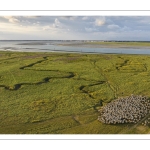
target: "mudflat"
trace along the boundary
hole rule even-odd
[[[82,47],[97,48],[128,48],[128,49],[132,48],[139,49],[137,48],[142,48],[149,49],[150,47],[150,42],[98,42],[92,41],[94,42],[89,42],[85,41],[87,42],[70,42],[62,44],[58,44],[58,45],[69,46],[81,47],[82,45]]]

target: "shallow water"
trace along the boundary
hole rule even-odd
[[[63,44],[67,42],[65,41],[0,41],[0,50],[3,51],[13,51],[30,52],[72,52],[89,53],[110,53],[127,54],[150,54],[150,49],[144,48],[99,48],[85,47],[81,45],[79,46],[66,46],[60,45],[58,44]],[[72,41],[68,43],[74,43],[77,41]]]

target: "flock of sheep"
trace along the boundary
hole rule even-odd
[[[103,123],[107,124],[128,123],[136,123],[138,122],[148,114],[150,113],[150,100],[146,99],[148,98],[144,96],[133,95],[123,98],[119,98],[111,102],[105,106],[104,105],[100,111],[99,109],[100,115],[97,119]]]

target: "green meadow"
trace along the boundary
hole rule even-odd
[[[0,134],[145,134],[150,133],[150,129],[149,126],[143,126],[142,121],[136,124],[122,124],[110,125],[104,124],[97,120],[99,114],[98,110],[102,107],[100,103],[102,99],[103,105],[107,105],[110,102],[120,97],[130,96],[131,94],[148,96],[146,97],[150,98],[150,55],[134,55],[112,54],[87,54],[65,53],[43,53],[37,52],[33,53],[21,52],[0,52]]]

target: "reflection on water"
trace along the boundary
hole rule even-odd
[[[104,48],[85,47],[81,45],[79,46],[64,46],[59,44],[64,44],[67,42],[65,41],[0,41],[0,50],[3,51],[16,51],[33,52],[72,52],[89,53],[110,53],[127,54],[150,54],[150,49],[140,48]],[[75,43],[76,41],[72,42],[69,42],[69,44],[71,43]]]

